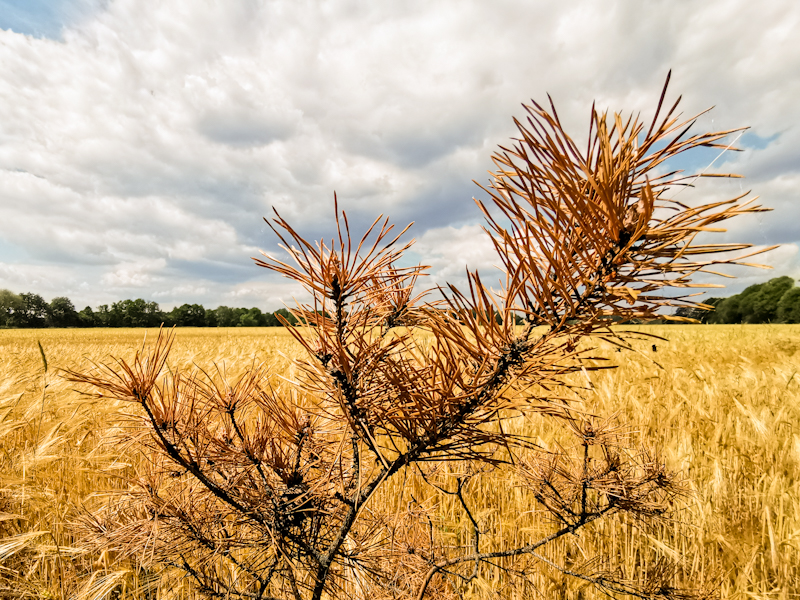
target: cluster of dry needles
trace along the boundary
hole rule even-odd
[[[500,569],[512,586],[536,569],[555,569],[613,595],[680,597],[704,595],[707,588],[685,589],[672,582],[675,566],[661,562],[647,572],[624,575],[613,568],[613,556],[572,568],[547,557],[547,546],[615,514],[626,513],[645,521],[664,517],[684,488],[656,451],[633,447],[614,420],[599,420],[565,401],[573,372],[600,367],[586,362],[588,342],[601,339],[626,347],[630,338],[613,323],[663,316],[665,306],[698,305],[680,289],[693,287],[692,277],[718,264],[740,264],[748,245],[697,244],[694,239],[732,217],[763,210],[742,197],[691,208],[666,196],[691,181],[689,176],[663,168],[671,157],[696,147],[721,147],[729,131],[689,135],[691,123],[663,104],[666,85],[651,123],[592,110],[587,147],[582,149],[564,132],[554,107],[529,106],[512,145],[497,152],[488,203],[478,202],[505,275],[498,289],[488,289],[477,272],[468,272],[468,287],[417,295],[413,287],[427,267],[398,267],[402,254],[412,245],[380,217],[355,244],[345,214],[337,212],[337,237],[311,244],[278,214],[270,224],[290,259],[263,258],[257,264],[303,285],[313,300],[292,310],[303,326],[288,328],[304,351],[294,383],[278,386],[261,367],[231,381],[222,370],[183,372],[165,368],[173,337],[166,333],[134,358],[68,375],[106,395],[134,403],[141,422],[136,446],[148,457],[123,499],[83,520],[98,545],[124,556],[184,572],[200,593],[212,598],[272,599],[371,598],[448,598],[462,596],[469,583],[488,569]],[[512,470],[538,509],[550,511],[552,529],[520,546],[488,549],[464,488],[471,474],[489,469]],[[472,531],[464,543],[443,544],[426,509],[410,502],[401,511],[372,500],[386,481],[412,471],[456,498]],[[513,418],[539,414],[575,435],[575,446],[545,450],[513,430]],[[451,478],[436,475],[445,461],[453,465]]]

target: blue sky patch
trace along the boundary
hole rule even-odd
[[[95,12],[102,9],[107,2],[103,0],[0,0],[0,29],[11,30],[15,32],[41,38],[62,39],[63,28],[70,26],[86,18]]]
[[[781,133],[776,133],[770,136],[762,137],[751,131],[746,131],[740,141],[740,145],[748,149],[759,150],[765,149],[767,146],[780,137]]]

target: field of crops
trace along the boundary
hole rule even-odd
[[[621,422],[636,425],[636,435],[662,448],[671,466],[681,471],[694,491],[674,521],[644,530],[623,519],[584,534],[579,546],[581,553],[619,557],[630,571],[662,554],[683,560],[687,574],[717,576],[723,597],[790,598],[800,593],[800,326],[782,325],[736,326],[647,326],[646,330],[669,340],[639,344],[637,352],[618,353],[610,346],[599,350],[620,368],[592,374],[591,388],[581,393],[587,409],[602,415],[618,413]],[[88,330],[0,330],[0,597],[81,598],[125,598],[191,598],[185,587],[158,581],[158,573],[140,572],[108,555],[87,553],[71,525],[80,513],[112,499],[135,464],[125,450],[100,443],[124,423],[119,420],[120,405],[83,396],[59,375],[59,368],[76,368],[114,356],[130,357],[141,344],[145,330],[92,329]],[[179,366],[219,364],[234,372],[255,360],[269,364],[275,374],[291,378],[290,357],[297,351],[288,333],[278,329],[211,329],[179,329],[170,363]],[[482,528],[491,533],[489,541],[524,535],[519,520],[533,508],[522,504],[513,481],[488,473],[474,480],[468,490]],[[455,537],[467,526],[452,497],[439,495],[412,477],[395,479],[382,494],[382,501],[403,505],[412,499],[431,508],[441,526]],[[584,588],[544,569],[536,585],[544,597],[585,597]],[[469,596],[496,597],[503,585],[501,572],[470,587]],[[553,436],[551,420],[531,420],[524,425],[546,445]],[[645,541],[646,553],[634,549],[633,540]],[[507,589],[501,597],[515,597]],[[558,557],[558,545],[549,554]]]

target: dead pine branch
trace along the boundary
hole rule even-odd
[[[440,297],[415,291],[428,266],[400,267],[402,254],[414,243],[382,216],[359,238],[352,235],[346,214],[335,205],[337,230],[331,240],[309,241],[276,212],[268,223],[279,239],[286,257],[264,256],[255,263],[304,286],[310,300],[291,309],[301,326],[286,326],[303,351],[296,382],[281,381],[257,364],[236,379],[215,368],[185,372],[165,368],[174,334],[167,332],[133,358],[66,374],[105,395],[135,404],[140,425],[137,446],[145,457],[128,491],[118,502],[84,518],[82,525],[95,546],[187,574],[199,592],[211,598],[319,600],[323,598],[452,598],[493,570],[511,587],[547,570],[615,596],[704,598],[706,586],[681,587],[681,561],[653,563],[635,573],[622,573],[609,556],[591,557],[579,565],[560,560],[553,550],[622,517],[644,524],[667,518],[687,490],[656,451],[634,447],[625,425],[584,413],[566,399],[578,375],[600,368],[587,351],[599,339],[627,348],[629,336],[614,323],[660,317],[669,306],[701,306],[685,291],[697,285],[695,277],[724,265],[739,264],[753,253],[747,244],[712,244],[704,240],[729,218],[765,210],[744,196],[692,207],[671,199],[671,192],[693,180],[669,167],[669,158],[698,147],[723,147],[730,131],[690,134],[692,121],[665,104],[666,84],[651,122],[592,109],[587,147],[581,149],[563,129],[555,108],[532,103],[517,124],[519,136],[497,152],[487,201],[477,201],[505,276],[502,290],[490,290],[477,272],[469,272],[467,288],[445,287]],[[512,477],[544,524],[533,537],[509,541],[491,535],[467,490],[475,472]],[[462,516],[466,533],[454,542],[437,517],[437,506],[412,497],[404,507],[379,496],[389,480],[418,473]],[[514,426],[516,417],[546,417],[562,435],[557,446],[544,449]]]

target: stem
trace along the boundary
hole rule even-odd
[[[266,520],[262,514],[249,509],[230,496],[226,491],[222,489],[213,482],[200,470],[199,466],[195,461],[186,459],[175,446],[170,441],[166,439],[145,399],[140,398],[140,401],[147,415],[152,427],[167,453],[170,458],[180,465],[194,476],[215,496],[242,514],[247,516],[260,524],[265,524]]]
[[[614,508],[610,506],[598,512],[585,517],[577,523],[567,526],[538,541],[523,547],[506,550],[473,554],[444,560],[437,563],[428,571],[417,595],[416,600],[422,600],[429,584],[436,573],[448,567],[462,563],[474,561],[479,562],[494,558],[517,556],[524,554],[534,554],[537,549],[565,535],[573,533],[590,522],[599,518]]]
[[[237,436],[242,443],[242,447],[247,457],[256,468],[262,480],[266,491],[270,491],[271,489],[265,474],[262,469],[261,464],[251,453],[246,440],[235,418],[235,408],[232,407],[226,411],[229,416],[232,425]]]

